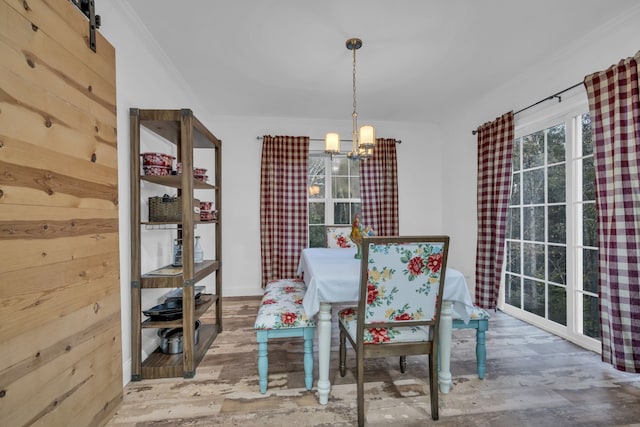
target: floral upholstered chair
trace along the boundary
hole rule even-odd
[[[325,226],[326,236],[326,248],[354,248],[356,247],[355,243],[351,240],[350,236],[351,230],[351,225],[329,225]]]
[[[363,237],[362,248],[360,293],[358,306],[343,309],[338,313],[340,336],[339,368],[342,376],[346,374],[346,341],[348,340],[356,353],[356,366],[358,425],[364,426],[364,360],[368,358],[395,357],[428,354],[431,413],[433,419],[438,420],[438,395],[437,372],[438,335],[441,306],[439,297],[443,293],[449,241],[449,236],[394,236],[390,237]]]

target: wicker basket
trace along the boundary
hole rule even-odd
[[[182,222],[182,201],[180,197],[155,196],[157,197],[149,197],[149,222]],[[199,210],[200,212],[200,202],[198,199],[194,199],[194,203],[193,213],[194,221],[198,222],[200,219]]]

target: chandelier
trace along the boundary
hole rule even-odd
[[[357,112],[356,89],[356,50],[362,46],[362,40],[357,38],[351,38],[346,41],[346,48],[353,51],[353,101],[352,124],[352,145],[351,150],[347,155],[350,159],[357,160],[368,158],[372,156],[375,143],[375,128],[371,125],[363,125],[358,130],[357,120],[358,116]],[[327,133],[325,137],[325,152],[332,155],[340,153],[340,137],[338,133]]]

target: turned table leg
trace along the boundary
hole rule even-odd
[[[452,320],[453,306],[452,302],[444,300],[441,312],[439,331],[439,363],[438,380],[441,393],[447,394],[450,390],[452,382],[452,376],[450,370],[450,361],[452,334]]]
[[[319,400],[319,404],[327,404],[330,391],[329,369],[330,363],[331,341],[331,303],[321,302],[318,314],[318,322],[317,326],[318,336],[318,368],[319,376],[317,384]]]

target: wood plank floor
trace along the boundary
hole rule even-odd
[[[620,372],[601,362],[600,356],[502,313],[492,313],[487,339],[487,372],[484,380],[479,380],[476,373],[474,330],[454,330],[451,368],[454,384],[450,394],[440,394],[440,421],[431,421],[426,363],[425,357],[408,357],[406,374],[399,373],[397,359],[369,360],[365,372],[366,425],[371,426],[416,426],[420,425],[455,426],[640,426],[640,375]],[[140,427],[185,426],[352,426],[356,424],[356,396],[353,372],[353,353],[349,351],[349,370],[344,378],[339,376],[337,364],[337,327],[334,320],[333,347],[331,365],[332,390],[328,405],[319,405],[315,388],[309,392],[304,388],[301,340],[285,339],[269,343],[269,388],[265,395],[260,394],[258,384],[256,345],[253,323],[259,302],[259,298],[226,298],[223,303],[224,331],[215,341],[193,379],[148,380],[129,383],[124,391],[124,400],[116,414],[107,425],[111,427],[134,426]]]

